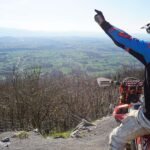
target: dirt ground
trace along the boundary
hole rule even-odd
[[[29,133],[29,137],[27,139],[23,139],[21,140],[17,138],[10,138],[10,144],[8,147],[4,147],[0,146],[0,150],[107,150],[108,148],[108,137],[113,128],[117,126],[117,124],[113,118],[114,117],[105,117],[100,120],[98,120],[95,122],[96,126],[93,130],[87,133],[84,137],[80,138],[57,139],[49,138],[44,138],[40,135],[36,133],[32,132]],[[15,133],[13,132],[6,132],[0,134],[0,139],[6,137],[10,137]]]

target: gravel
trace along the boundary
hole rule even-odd
[[[117,124],[113,118],[114,117],[105,117],[95,122],[96,126],[93,130],[87,133],[81,138],[72,138],[64,139],[60,138],[58,139],[54,139],[50,137],[46,138],[44,138],[40,135],[34,132],[29,132],[29,136],[27,139],[23,139],[13,138],[13,136],[15,132],[5,132],[0,134],[0,139],[2,139],[9,136],[11,144],[7,147],[0,145],[0,150],[107,150],[108,148],[108,137],[113,128],[117,126]]]

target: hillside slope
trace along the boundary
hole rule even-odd
[[[96,126],[92,131],[85,133],[87,134],[83,136],[85,137],[79,138],[59,139],[55,139],[49,138],[45,139],[41,136],[36,133],[31,132],[29,136],[29,138],[21,140],[20,140],[16,138],[10,138],[11,144],[10,143],[9,147],[5,147],[1,148],[4,150],[6,149],[17,150],[107,150],[108,148],[108,138],[109,134],[116,125],[117,127],[117,124],[113,118],[111,117],[105,117],[100,120],[98,120],[95,122]],[[8,132],[0,134],[0,138],[9,137],[10,137],[15,133],[11,132]]]

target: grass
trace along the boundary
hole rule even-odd
[[[54,138],[65,138],[65,139],[69,138],[72,131],[68,131],[64,132],[54,132],[48,135],[49,136],[53,137]]]
[[[25,139],[29,137],[29,136],[28,132],[24,131],[20,131],[16,133],[15,136],[17,138],[21,139]]]

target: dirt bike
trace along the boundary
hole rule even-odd
[[[143,98],[145,97],[143,96],[142,95],[142,91],[143,83],[139,79],[133,78],[125,78],[121,84],[120,87],[120,94],[122,97],[122,93],[125,99],[123,99],[119,98],[119,102],[118,106],[115,107],[113,112],[113,116],[118,123],[121,123],[124,118],[128,116],[126,115],[131,111],[140,109],[144,102]],[[128,150],[150,150],[150,135],[143,135],[145,136],[138,137],[130,142],[131,143],[126,145],[129,145],[125,148]],[[130,96],[130,93],[133,93],[136,95],[134,96]],[[132,90],[132,92],[129,90],[134,89],[134,92]],[[137,98],[136,100],[134,99]],[[130,99],[131,98],[133,99]]]

